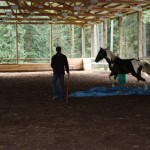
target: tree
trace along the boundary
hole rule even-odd
[[[145,39],[144,43],[145,47],[145,49],[144,49],[146,53],[146,56],[150,56],[150,10],[145,10],[147,11],[143,11],[143,19],[144,33],[145,33],[143,38]]]
[[[0,34],[1,32],[0,41],[0,62],[3,63],[16,63],[15,58],[16,60],[16,27],[15,25],[11,25],[5,24],[7,25],[1,24],[0,27]],[[6,59],[11,59],[9,60],[4,60]]]
[[[150,23],[150,10],[146,10],[148,11],[143,11],[143,22],[146,23]]]

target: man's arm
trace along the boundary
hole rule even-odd
[[[53,61],[54,58],[52,56],[51,63],[51,67],[54,68],[54,59]]]

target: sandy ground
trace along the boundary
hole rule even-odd
[[[58,101],[52,102],[52,88],[51,86],[52,72],[20,72],[12,73],[6,72],[4,73],[0,73],[0,150],[150,150],[150,96],[125,96],[103,97],[86,97],[82,98],[76,97],[69,97],[68,103]],[[111,83],[108,79],[108,72],[104,72],[95,70],[90,71],[71,71],[69,86],[69,93],[76,91],[88,89],[92,87],[99,86],[111,87]],[[136,79],[128,75],[127,78],[127,86],[143,86],[141,82],[137,83]],[[150,85],[150,77],[145,77],[149,85]],[[65,76],[65,80],[67,83],[67,79]]]

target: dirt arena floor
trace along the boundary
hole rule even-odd
[[[18,72],[8,73],[10,72],[0,73],[0,150],[150,150],[150,96],[125,96],[103,97],[86,97],[82,98],[76,97],[69,97],[68,103],[58,101],[52,102],[52,88],[51,86],[52,72],[45,71],[47,72]],[[83,90],[98,86],[111,87],[111,83],[108,79],[108,72],[104,72],[97,70],[91,71],[71,71],[69,86],[69,93],[76,91]],[[128,75],[127,78],[127,86],[144,86],[139,81],[138,85],[136,79]],[[150,86],[150,77],[145,77],[147,80]],[[67,81],[66,76],[64,81]]]

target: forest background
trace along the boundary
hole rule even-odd
[[[49,63],[52,55],[55,54],[55,49],[58,45],[62,47],[63,53],[67,55],[67,57],[72,58],[79,58],[83,57],[82,52],[83,45],[82,40],[82,27],[74,25],[54,24],[53,25],[45,24],[17,24],[19,25],[13,24],[0,24],[0,64],[13,64],[20,63],[18,64],[29,63]],[[137,14],[131,14],[123,17],[123,37],[124,57],[127,58],[134,57],[138,57],[138,31]],[[150,10],[146,10],[148,11],[143,11],[143,36],[144,44],[146,51],[146,57],[150,57]],[[91,29],[91,25],[88,25],[84,27],[85,33],[85,56],[83,56],[87,58],[91,58],[92,42]],[[114,53],[118,54],[119,48],[119,37],[118,22],[118,18],[113,21],[113,48]],[[108,37],[107,42],[107,48],[111,48],[111,33],[112,27],[111,20],[108,20],[107,23],[108,28],[107,33]],[[97,33],[96,34],[101,38],[102,34],[101,28],[102,24],[97,24],[95,25]],[[103,45],[97,45],[98,49]],[[100,42],[95,41],[99,44]]]

